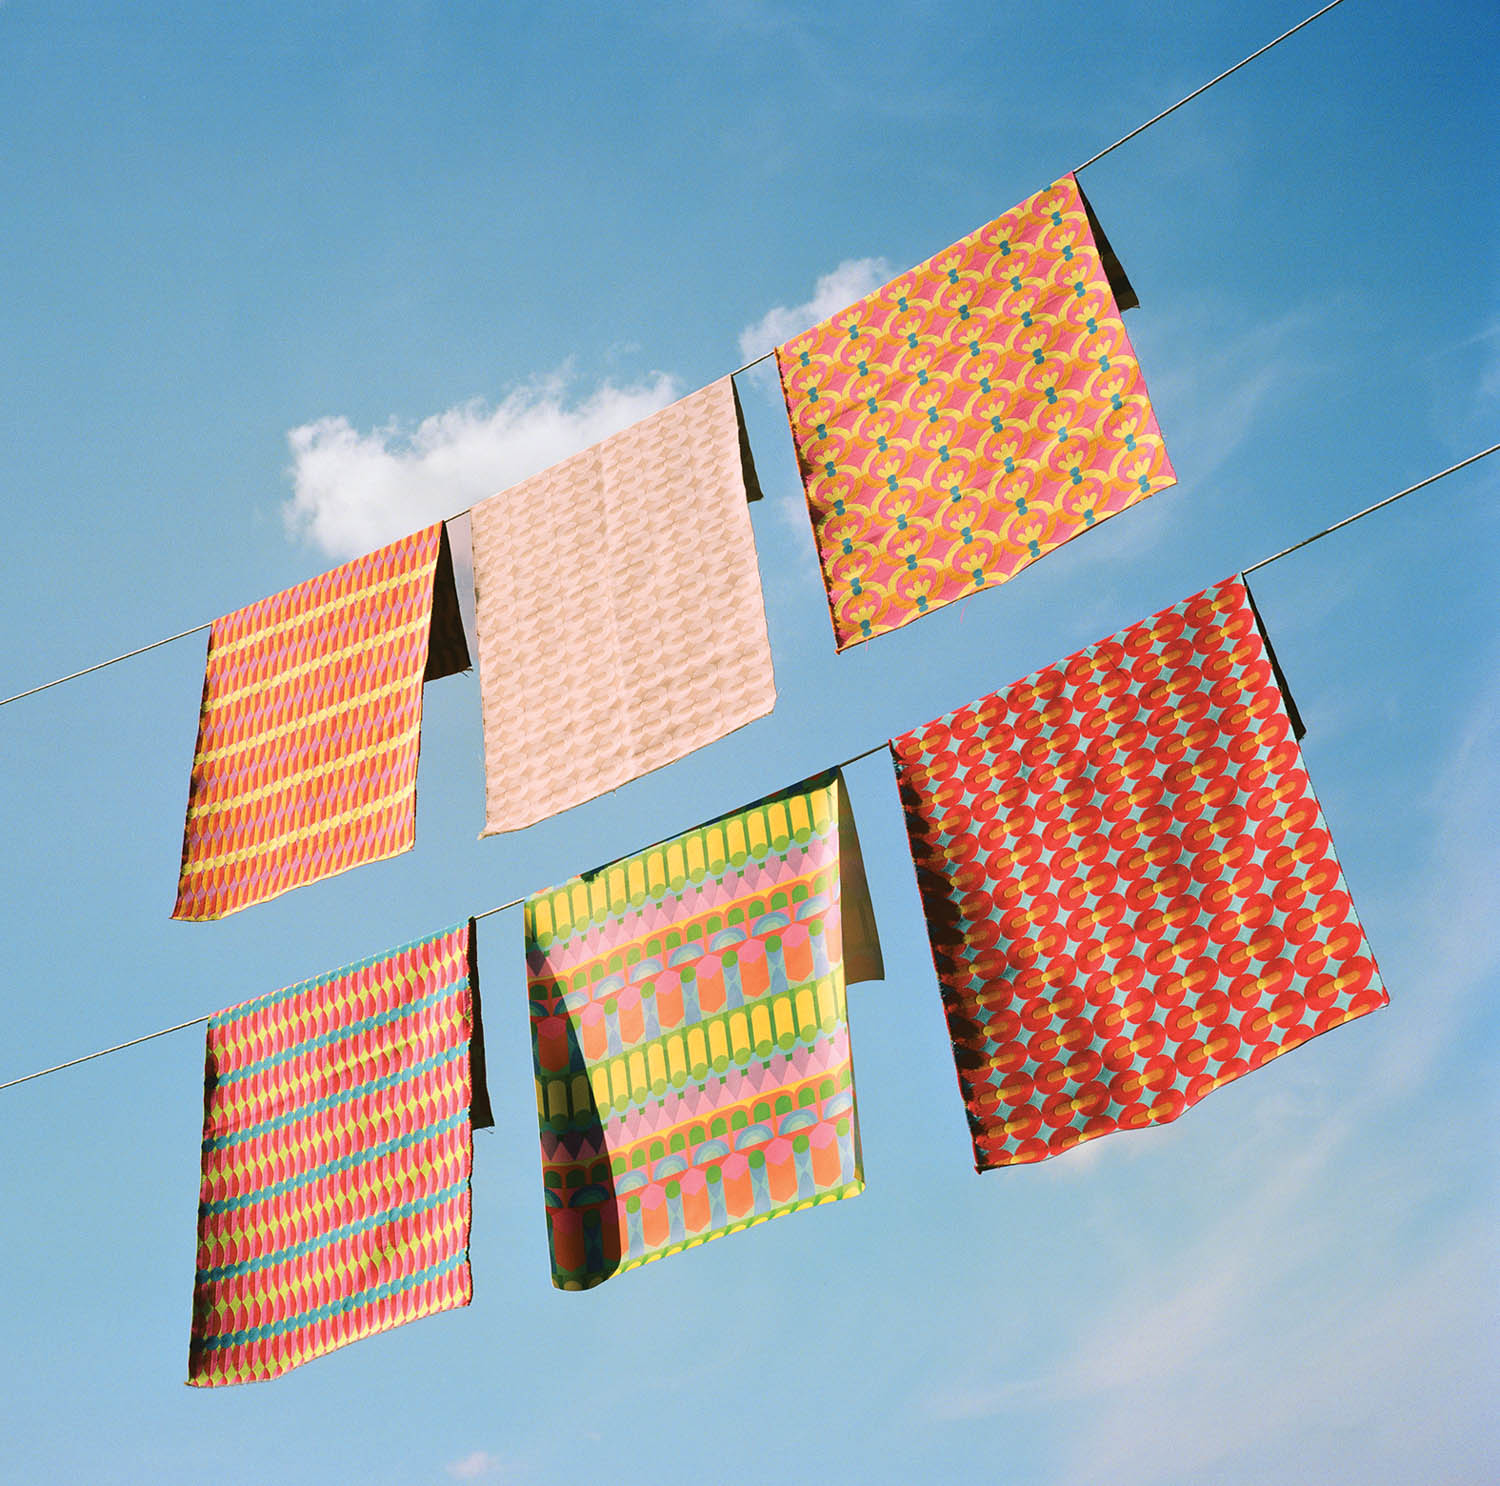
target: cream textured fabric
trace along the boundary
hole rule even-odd
[[[725,378],[558,465],[477,505],[471,510],[477,629],[486,759],[486,835],[520,829],[661,767],[773,710],[776,691],[747,498],[758,493],[732,380]]]

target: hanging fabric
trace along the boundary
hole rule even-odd
[[[452,929],[216,1014],[207,1030],[202,1180],[188,1383],[207,1386],[267,1379],[374,1332],[469,1303],[473,1291],[468,1256],[473,1127],[491,1124],[484,1077],[472,919]]]
[[[562,463],[477,505],[471,512],[486,772],[486,835],[522,828],[666,765],[773,710],[774,678],[747,498],[759,494],[732,380],[725,378]]]
[[[914,860],[978,1169],[1043,1159],[1098,1135],[1170,1121],[1207,1093],[1316,1035],[1384,1005],[1388,1000],[1305,768],[1272,657],[1242,580],[1232,578],[998,692],[892,741]]]
[[[1071,174],[894,281],[775,350],[839,650],[900,626],[968,594],[997,585],[1079,533],[1176,482],[1120,311],[1138,302]]]
[[[590,1289],[609,1276],[774,1217],[859,1193],[863,1182],[844,985],[884,974],[858,841],[842,777],[836,770],[527,900],[525,923],[532,1029],[553,1284],[562,1289]]]
[[[212,920],[311,882],[410,850],[415,840],[415,796],[424,683],[469,667],[445,529],[440,523],[213,622],[210,632],[198,734],[190,790],[174,919]]]

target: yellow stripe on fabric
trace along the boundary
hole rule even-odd
[[[320,669],[328,669],[367,651],[396,643],[418,630],[430,627],[432,615],[425,614],[403,625],[385,629],[327,654],[286,669],[279,669],[234,690],[214,692],[204,699],[202,710],[205,715],[252,695],[261,694],[274,687],[285,685]],[[416,660],[413,656],[411,662],[415,668]]]
[[[255,750],[295,732],[310,729],[326,719],[350,711],[351,701],[343,700],[233,742],[194,754],[194,766],[217,761],[235,754]],[[368,690],[360,690],[356,706],[368,706],[395,693],[412,687],[417,678],[408,677]]]
[[[311,768],[283,776],[274,782],[248,790],[236,790],[226,798],[201,803],[189,803],[188,820],[243,807],[323,776],[329,776],[363,763],[372,758],[399,748],[420,736],[421,724],[418,720],[402,732],[382,742],[338,756]]]
[[[259,840],[249,846],[215,857],[194,857],[183,868],[184,883],[207,871],[240,863],[269,853],[281,847],[303,841],[315,836],[332,832],[390,808],[412,793],[409,780],[366,805],[362,805],[340,814],[327,817],[311,825]]]
[[[273,636],[323,618],[343,608],[379,597],[403,585],[432,580],[428,570],[436,566],[436,550],[433,556],[389,578],[348,588],[331,598],[276,621],[260,625],[243,635],[214,645],[213,650],[215,659],[266,643]]]

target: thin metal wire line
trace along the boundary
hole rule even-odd
[[[1,1083],[1,1091],[141,1044],[154,1039],[208,1022],[215,1013],[210,1013],[53,1066]],[[526,898],[518,897],[470,916],[476,921],[522,904]],[[828,767],[841,769],[883,750],[888,746],[886,742],[882,743]],[[637,850],[648,851],[672,839],[681,832],[676,833]]]
[[[1242,574],[1247,575],[1296,551],[1334,532],[1483,458],[1500,451],[1500,444],[1495,444],[1470,456],[1465,459],[1363,509],[1242,570]]]
[[[212,625],[210,621],[69,674],[52,680],[0,700],[0,706],[23,699],[60,684],[92,673],[112,665],[209,629]]]
[[[1074,169],[1075,174],[1094,163],[1214,86],[1340,4],[1343,0],[1331,0],[1325,6],[1212,79],[1086,160]]]
[[[211,1019],[212,1014],[207,1014],[188,1021],[144,1035],[63,1063],[16,1078],[0,1084],[0,1091],[140,1044],[187,1028],[205,1023]]]

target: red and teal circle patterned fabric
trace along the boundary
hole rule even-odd
[[[1314,1036],[1386,1004],[1388,998],[1349,894],[1244,583],[1232,578],[892,742],[909,835],[978,1169],[1038,1161],[1102,1134],[1170,1121],[1209,1092]]]

